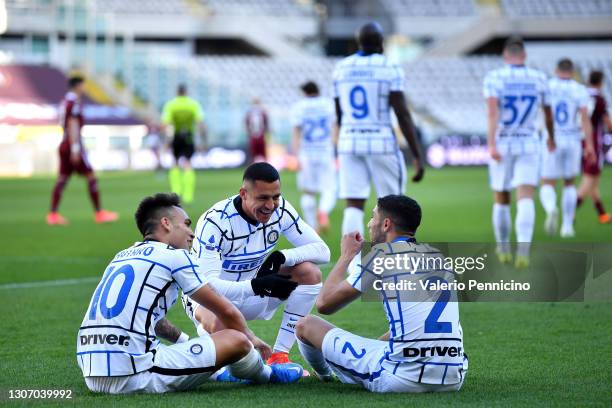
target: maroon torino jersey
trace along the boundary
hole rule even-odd
[[[60,123],[64,130],[64,141],[68,141],[68,118],[76,118],[78,122],[79,126],[79,133],[77,136],[80,144],[81,140],[81,136],[80,132],[84,122],[83,111],[83,106],[81,101],[74,92],[68,92],[62,101],[60,107]]]
[[[250,138],[263,138],[268,130],[268,120],[266,112],[262,108],[254,107],[249,110],[246,115],[246,126],[249,139]]]
[[[592,135],[595,151],[599,153],[603,146],[603,138],[605,125],[604,121],[604,117],[607,112],[607,105],[605,100],[598,90],[590,88],[589,91],[591,95],[593,104],[591,110],[591,122],[593,130],[593,135]]]

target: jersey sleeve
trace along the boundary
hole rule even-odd
[[[404,90],[405,75],[403,69],[397,65],[393,65],[393,71],[390,83],[390,92],[403,92]]]
[[[486,98],[494,97],[495,98],[499,98],[501,94],[501,88],[500,81],[496,77],[495,73],[490,71],[485,77],[483,84],[483,96]]]
[[[239,300],[254,294],[249,280],[237,282],[226,281],[220,278],[222,267],[222,260],[221,258],[225,241],[222,231],[221,221],[213,212],[209,211],[202,216],[198,221],[195,233],[196,238],[192,247],[192,252],[196,258],[201,271],[214,288],[222,295],[231,300]]]
[[[365,255],[358,254],[357,256],[360,257],[360,261],[356,263],[352,261],[348,271],[348,276],[346,280],[349,285],[358,291],[363,292],[362,283],[363,278],[366,273],[374,273],[372,266],[375,257],[380,256],[384,251],[378,247],[373,247],[370,252]]]
[[[581,85],[579,88],[578,103],[579,108],[586,108],[588,109],[591,99],[591,98],[586,87]]]
[[[294,247],[290,249],[285,249],[281,251],[284,255],[286,260],[284,265],[291,266],[308,261],[317,264],[323,264],[329,262],[330,258],[330,251],[328,247],[313,229],[300,218],[297,212],[289,202],[285,199],[281,197],[282,203],[278,210],[282,212],[280,220],[280,224],[281,232]]]
[[[196,260],[185,250],[176,250],[176,255],[177,261],[171,273],[173,278],[181,288],[185,294],[189,295],[208,283],[207,279],[201,271],[201,269]]]

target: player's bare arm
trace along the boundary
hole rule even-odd
[[[155,332],[157,336],[168,341],[172,343],[177,343],[182,333],[180,329],[171,323],[167,318],[163,318],[156,324],[155,328]]]
[[[554,133],[554,119],[552,111],[550,105],[544,105],[543,108],[545,125],[547,130],[548,135],[547,142],[547,147],[550,152],[554,151],[556,147]]]
[[[73,117],[68,117],[68,135],[70,143],[71,151],[71,160],[73,164],[79,163],[81,159],[81,147],[79,143],[79,130],[80,128],[78,119]]]
[[[499,118],[499,114],[498,99],[494,97],[489,97],[486,102],[487,104],[487,144],[490,156],[497,161],[501,161],[501,156],[497,149],[496,145],[495,136],[497,130],[497,126]]]
[[[391,92],[389,95],[389,101],[391,106],[396,114],[401,131],[407,141],[413,157],[413,165],[415,169],[415,174],[411,181],[418,182],[424,177],[424,168],[422,160],[422,157],[416,137],[415,127],[410,113],[407,106],[403,92]]]
[[[587,161],[593,163],[596,159],[596,154],[594,149],[592,137],[591,136],[593,131],[587,107],[582,107],[579,109],[581,122],[585,143],[584,156]]]
[[[292,132],[292,142],[291,147],[292,145],[292,151],[295,156],[298,156],[300,147],[301,132],[301,128],[298,126],[294,126]]]
[[[317,299],[316,306],[319,313],[328,315],[332,314],[341,309],[360,296],[360,292],[356,289],[351,287],[345,279],[345,275],[351,261],[360,251],[364,242],[363,237],[357,231],[343,236],[341,244],[341,256],[324,283]]]

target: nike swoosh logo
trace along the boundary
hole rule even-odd
[[[302,371],[303,370],[297,367],[291,367],[288,369],[293,370],[297,371],[295,372],[301,373]]]

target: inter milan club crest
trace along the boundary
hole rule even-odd
[[[190,348],[191,353],[195,355],[199,355],[203,351],[203,347],[199,344],[193,344]]]
[[[279,232],[276,230],[272,230],[268,233],[267,238],[267,240],[269,244],[273,244],[277,242],[279,238]]]

